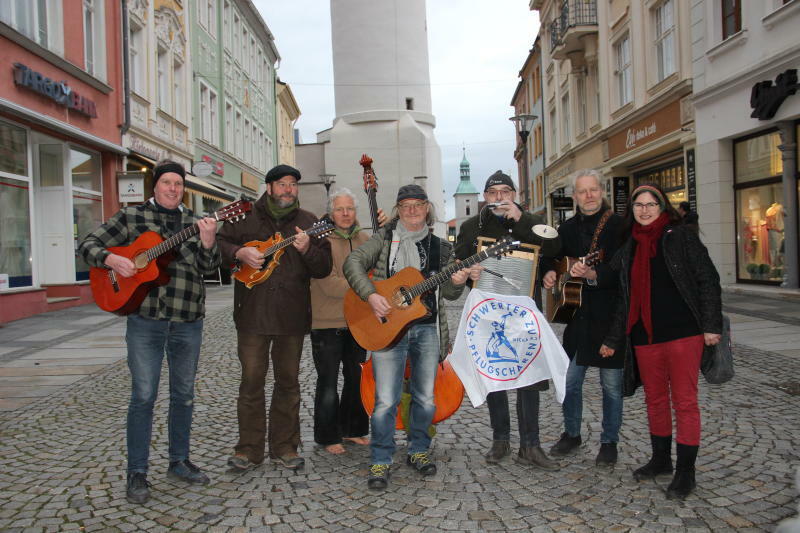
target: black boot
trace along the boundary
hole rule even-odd
[[[696,486],[695,475],[695,463],[699,447],[677,443],[677,458],[675,475],[667,490],[667,498],[684,500]]]
[[[652,479],[661,474],[668,474],[673,472],[673,467],[671,459],[671,446],[672,436],[657,436],[651,434],[652,457],[647,464],[635,470],[633,474],[635,479],[639,481],[647,479]]]

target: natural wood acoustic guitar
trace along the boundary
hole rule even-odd
[[[186,228],[165,240],[157,232],[147,231],[141,234],[130,245],[107,248],[111,253],[128,258],[133,262],[137,270],[133,277],[123,277],[107,267],[91,267],[89,275],[90,285],[95,302],[101,309],[121,315],[127,315],[137,310],[148,293],[154,287],[169,283],[170,277],[165,268],[172,259],[171,251],[180,244],[199,233],[199,226],[195,224]],[[219,221],[239,221],[252,209],[252,202],[241,200],[224,207],[209,216]]]
[[[557,275],[556,281],[551,291],[554,304],[548,321],[555,323],[569,323],[582,302],[583,278],[573,279],[569,273],[573,265],[579,262],[592,267],[603,259],[603,250],[598,250],[580,258],[566,257],[557,262],[554,269]]]
[[[451,275],[461,269],[469,267],[490,257],[499,257],[519,247],[520,242],[506,239],[460,262],[455,262],[437,273],[425,279],[420,271],[412,267],[406,267],[388,279],[374,282],[377,293],[385,297],[392,307],[391,312],[380,321],[376,317],[369,303],[362,300],[351,288],[344,296],[344,314],[349,328],[356,341],[364,348],[371,351],[381,350],[392,345],[400,339],[413,322],[431,315],[421,300],[421,295],[436,288],[450,279]]]

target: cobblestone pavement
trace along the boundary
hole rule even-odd
[[[349,445],[344,456],[331,456],[313,444],[312,420],[314,377],[309,341],[305,345],[302,367],[302,453],[307,459],[306,471],[296,474],[269,462],[244,474],[231,473],[224,464],[237,438],[235,404],[239,371],[230,309],[220,309],[208,317],[197,386],[192,459],[213,477],[208,487],[188,487],[166,478],[166,379],[156,408],[151,463],[152,500],[140,507],[125,502],[125,421],[129,384],[125,362],[117,362],[30,405],[0,413],[0,531],[244,531],[506,531],[771,531],[779,521],[796,513],[797,497],[792,481],[799,462],[800,397],[780,385],[800,375],[800,359],[738,345],[736,378],[725,386],[700,386],[704,436],[697,467],[698,490],[684,502],[667,501],[663,492],[670,479],[636,483],[630,473],[648,459],[649,443],[642,392],[626,400],[619,463],[614,470],[598,470],[594,465],[600,431],[600,394],[596,372],[586,379],[583,438],[588,442],[556,472],[544,472],[507,461],[491,468],[481,459],[491,440],[486,407],[472,408],[468,400],[454,416],[439,425],[433,451],[440,468],[434,477],[422,479],[403,464],[404,437],[398,432],[398,452],[389,490],[380,494],[366,489],[368,449]],[[562,430],[561,415],[550,391],[543,395],[541,422],[542,445],[548,450]],[[461,308],[448,309],[454,326]]]

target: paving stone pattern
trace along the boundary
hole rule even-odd
[[[468,399],[455,415],[439,425],[433,451],[440,471],[424,480],[404,465],[404,434],[398,433],[398,447],[389,490],[377,493],[366,489],[368,449],[348,444],[346,455],[331,456],[314,444],[312,422],[315,374],[307,340],[302,362],[302,453],[308,462],[304,472],[294,473],[270,462],[241,475],[228,470],[225,463],[237,438],[235,403],[240,372],[230,308],[215,311],[207,320],[197,388],[192,459],[213,478],[207,487],[189,487],[165,478],[167,464],[166,439],[167,379],[162,379],[154,426],[150,476],[153,497],[145,506],[134,506],[125,501],[125,420],[130,380],[123,360],[24,408],[0,413],[0,525],[2,531],[345,531],[587,531],[770,531],[781,520],[796,513],[797,496],[792,484],[798,461],[800,397],[783,392],[775,385],[800,374],[800,359],[738,345],[736,378],[728,384],[712,387],[701,383],[700,398],[704,428],[697,475],[699,489],[683,503],[666,500],[664,493],[669,477],[650,482],[635,483],[630,473],[650,456],[643,393],[626,400],[619,463],[614,470],[598,470],[594,465],[600,431],[600,392],[596,371],[589,374],[584,395],[584,445],[576,455],[565,459],[559,472],[544,472],[509,461],[490,467],[482,459],[491,439],[486,406],[472,409]],[[562,430],[561,412],[550,391],[543,394],[541,421],[542,444],[548,451]],[[448,308],[454,327],[461,308]],[[512,392],[512,424],[516,424]]]

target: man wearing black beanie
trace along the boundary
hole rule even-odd
[[[218,241],[224,260],[230,263],[243,263],[257,269],[264,267],[265,259],[257,248],[242,245],[251,240],[263,241],[279,233],[285,237],[297,235],[292,245],[286,247],[278,265],[265,281],[249,289],[242,283],[236,282],[234,296],[234,320],[237,330],[238,354],[242,369],[237,406],[239,438],[227,465],[239,470],[246,470],[263,462],[267,439],[269,443],[269,458],[295,471],[304,466],[304,459],[297,454],[300,443],[299,408],[300,404],[299,365],[304,337],[311,329],[310,278],[326,278],[333,266],[328,239],[313,239],[303,232],[318,221],[317,217],[299,207],[298,185],[301,175],[297,169],[283,164],[275,167],[266,174],[266,192],[256,201],[252,214],[239,224],[226,226],[219,232]],[[275,379],[267,429],[264,388],[271,357]]]
[[[127,359],[132,381],[132,392],[128,410],[127,425],[128,468],[126,498],[131,503],[144,503],[151,497],[147,477],[154,404],[156,400],[165,346],[170,375],[169,432],[169,462],[167,477],[195,484],[209,484],[209,478],[189,460],[189,442],[193,411],[194,385],[202,338],[205,296],[204,275],[216,272],[220,264],[220,256],[215,239],[217,224],[215,218],[199,218],[183,205],[185,171],[182,165],[173,161],[161,161],[153,169],[154,183],[153,197],[143,204],[124,208],[110,218],[82,242],[78,251],[90,266],[111,268],[118,276],[130,277],[137,273],[137,266],[126,257],[112,253],[109,248],[130,244],[146,231],[156,232],[166,239],[197,223],[200,237],[192,237],[175,249],[175,258],[165,267],[170,279],[167,284],[152,288],[137,311],[128,316],[126,333]]]

